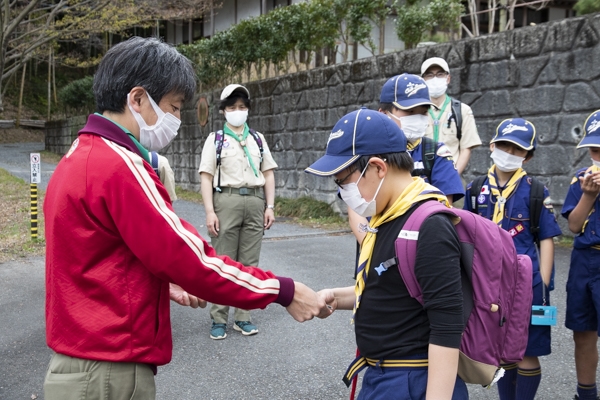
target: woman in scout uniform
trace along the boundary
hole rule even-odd
[[[250,93],[243,85],[231,84],[226,87],[221,94],[220,113],[224,114],[226,121],[221,131],[211,133],[204,144],[199,171],[201,179],[201,191],[206,212],[206,222],[212,245],[218,254],[227,256],[245,265],[258,266],[262,238],[265,229],[269,229],[275,221],[274,212],[275,185],[273,172],[277,165],[273,159],[263,135],[256,132],[251,132],[247,122],[248,112],[250,108]],[[229,307],[213,304],[210,311],[212,322],[210,337],[217,340],[226,338]],[[247,336],[257,334],[259,329],[251,322],[249,310],[236,309],[234,315],[234,329]]]
[[[554,248],[553,237],[561,234],[552,206],[548,190],[544,188],[544,204],[540,216],[538,237],[540,241],[539,253],[536,247],[536,240],[530,229],[531,212],[529,208],[532,180],[522,168],[522,164],[532,159],[536,144],[536,136],[535,127],[530,122],[520,118],[506,120],[499,124],[490,145],[494,163],[489,170],[479,193],[471,193],[472,183],[467,186],[464,209],[475,212],[495,222],[510,233],[513,239],[517,253],[527,255],[531,258],[533,270],[533,305],[549,305],[548,287],[551,280],[554,258]],[[551,354],[550,325],[530,325],[528,343],[523,361],[517,364],[502,365],[506,371],[505,376],[497,383],[501,400],[516,399],[534,399],[538,387],[541,380],[541,370],[538,356]]]

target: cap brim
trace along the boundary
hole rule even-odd
[[[533,149],[534,147],[532,144],[512,139],[501,138],[494,140],[493,138],[490,143],[504,142],[508,142],[512,143],[516,145],[524,150],[529,151]]]
[[[361,155],[347,156],[341,156],[325,155],[312,164],[311,166],[305,169],[305,172],[320,176],[331,176],[336,174],[342,171],[347,168],[355,162]]]
[[[436,108],[437,108],[435,104],[430,101],[426,101],[421,99],[415,99],[413,100],[409,100],[405,102],[404,101],[404,105],[400,105],[400,103],[396,102],[391,103],[396,107],[402,110],[406,110],[411,109],[415,107],[424,105],[427,106],[432,106]]]
[[[596,147],[600,147],[600,136],[585,136],[580,142],[577,146],[577,148]]]

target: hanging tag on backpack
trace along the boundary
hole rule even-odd
[[[555,326],[557,322],[557,308],[554,306],[547,306],[533,305],[532,310],[531,325],[546,325]]]

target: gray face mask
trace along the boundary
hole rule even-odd
[[[376,202],[375,200],[385,178],[382,179],[372,200],[368,202],[363,198],[358,188],[358,183],[366,171],[369,165],[367,165],[356,182],[344,184],[340,189],[340,194],[345,203],[355,212],[365,218],[372,217],[376,212]]]

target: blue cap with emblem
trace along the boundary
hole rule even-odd
[[[576,148],[593,147],[600,147],[600,110],[595,110],[586,120],[584,124],[584,136]]]
[[[390,78],[383,86],[380,96],[380,103],[391,103],[396,107],[403,110],[410,109],[420,105],[435,106],[430,99],[429,90],[427,85],[422,77],[416,75],[404,73],[400,75]]]
[[[512,143],[527,151],[535,149],[536,145],[536,131],[534,126],[532,123],[521,118],[514,118],[510,119],[507,119],[501,122],[497,127],[495,136],[492,139],[490,143],[504,141]]]
[[[361,108],[342,117],[333,128],[327,144],[325,155],[308,167],[305,172],[321,176],[330,176],[336,174],[350,166],[362,156],[377,155],[402,152],[406,152],[406,137],[396,123],[386,114],[365,108]]]

